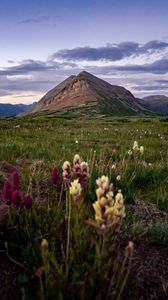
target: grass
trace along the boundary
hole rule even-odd
[[[159,248],[160,254],[167,250],[168,178],[168,144],[167,137],[168,133],[167,118],[139,117],[106,117],[90,119],[80,119],[49,116],[44,117],[5,119],[0,119],[0,191],[3,187],[4,176],[11,178],[10,166],[4,167],[7,162],[11,165],[17,167],[22,177],[22,195],[26,194],[29,188],[32,192],[34,204],[30,210],[10,208],[10,212],[6,224],[1,225],[1,238],[0,250],[3,256],[0,266],[4,264],[2,260],[7,259],[6,268],[10,264],[16,268],[11,280],[11,286],[2,278],[3,289],[0,293],[1,299],[7,295],[14,299],[13,293],[16,288],[16,299],[138,299],[143,296],[142,290],[145,285],[143,280],[139,284],[138,270],[145,263],[138,242],[153,253]],[[103,235],[89,220],[94,220],[94,211],[92,205],[96,198],[96,179],[106,174],[114,185],[115,194],[120,188],[125,199],[126,215],[120,227]],[[80,207],[76,206],[67,198],[68,192],[61,187],[61,176],[63,161],[71,161],[77,152],[88,163],[90,170],[90,178],[84,193],[84,201]],[[152,281],[152,271],[149,279],[152,290],[165,300],[167,296],[167,291],[159,282],[160,275],[167,281],[168,268],[166,267],[163,273],[158,275],[158,287],[154,287]],[[60,174],[60,181],[56,187],[50,183],[50,174],[54,165],[58,166]],[[135,140],[145,148],[144,154],[134,153],[130,156],[128,152],[132,147]],[[129,246],[129,240],[134,242],[134,257],[133,261]],[[46,239],[48,244],[45,249],[41,249],[41,242]],[[145,264],[145,273],[151,269],[151,264]],[[68,251],[68,268],[67,265],[67,239],[69,240]],[[152,299],[152,291],[146,297]],[[136,262],[140,262],[137,269]],[[115,179],[120,175],[120,180]]]

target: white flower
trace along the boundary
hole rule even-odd
[[[119,175],[116,177],[117,181],[120,181],[121,180],[121,176]]]
[[[83,161],[83,163],[82,161],[80,165],[82,170],[83,171],[87,171],[85,172],[89,173],[89,167],[87,162]]]
[[[142,146],[141,145],[139,150],[142,155],[144,154],[144,147]]]
[[[101,187],[103,190],[107,190],[109,187],[109,180],[108,176],[104,176],[104,174],[102,177],[97,179],[96,182],[96,184],[99,186],[97,187]]]
[[[136,141],[134,141],[133,148],[134,151],[139,151],[138,142]]]
[[[123,207],[124,203],[124,199],[122,194],[120,190],[119,190],[115,197],[115,206],[119,209]]]
[[[78,179],[76,179],[71,183],[70,190],[70,194],[75,197],[79,197],[81,194],[82,189],[80,183],[79,184]]]
[[[114,163],[111,167],[111,169],[116,169],[116,165]]]
[[[128,152],[127,152],[130,157],[132,154],[132,150],[128,150]]]
[[[65,170],[66,170],[70,168],[70,164],[69,161],[65,161],[63,164],[62,169]]]
[[[81,161],[81,160],[79,155],[77,154],[75,154],[73,161],[74,164],[78,163],[79,165]]]
[[[77,139],[75,142],[77,145],[79,143]]]

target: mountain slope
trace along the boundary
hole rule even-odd
[[[144,97],[142,101],[146,102],[144,103],[148,106],[148,110],[149,109],[156,113],[163,115],[168,115],[168,97],[163,95],[156,95],[152,96]]]
[[[39,102],[32,106],[32,107],[25,115],[29,114],[44,113],[51,113],[56,112],[60,114],[87,115],[93,115],[97,114],[102,115],[135,115],[140,114],[147,113],[147,110],[141,106],[130,92],[123,87],[109,84],[109,83],[87,72],[83,71],[76,76],[71,76],[64,81],[46,94]]]
[[[11,105],[13,104],[8,104],[0,103],[0,117],[12,117],[24,112],[30,108],[32,106],[30,105],[19,104]]]

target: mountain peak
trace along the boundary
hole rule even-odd
[[[84,70],[75,76],[71,76],[66,79],[61,83],[47,93],[28,113],[53,112],[66,113],[71,111],[75,111],[75,113],[79,113],[92,115],[97,114],[101,114],[128,115],[134,115],[142,112],[141,108],[138,106],[134,97],[130,92],[123,87],[113,85],[99,78]]]
[[[80,76],[94,76],[92,74],[84,70],[85,71],[81,71],[77,76],[77,77]]]

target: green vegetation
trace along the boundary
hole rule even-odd
[[[0,292],[0,299],[61,299],[141,299],[167,299],[168,293],[166,282],[168,278],[167,249],[168,235],[168,139],[168,122],[167,118],[137,117],[113,117],[86,119],[65,118],[49,115],[45,117],[8,119],[0,119],[0,233],[1,237],[0,246],[0,272],[5,270],[7,277],[0,278],[0,283],[3,287]],[[124,199],[126,217],[123,212],[115,224],[109,218],[110,225],[96,221],[93,205],[97,199],[96,192],[97,186],[95,181],[103,175],[108,176],[109,181],[113,183],[113,191],[115,196],[121,189]],[[79,201],[74,201],[63,181],[62,174],[62,166],[65,160],[71,162],[76,153],[89,164],[90,176],[82,191]],[[28,193],[32,194],[33,202],[32,208],[10,206],[4,218],[3,196],[2,192],[5,181],[11,177],[15,167],[21,177],[21,193],[22,197]],[[54,186],[51,181],[50,174],[55,165],[59,170],[59,178]],[[143,147],[137,150],[134,141],[138,141],[138,145]],[[148,289],[145,288],[148,281]]]

